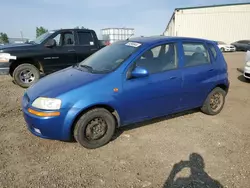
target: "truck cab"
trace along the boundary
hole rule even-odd
[[[0,75],[11,75],[13,78],[15,83],[23,88],[27,88],[38,80],[42,75],[46,75],[65,68],[73,65],[84,60],[89,56],[97,51],[104,46],[100,42],[97,37],[95,31],[88,29],[62,29],[58,30],[52,30],[47,32],[43,34],[33,41],[24,44],[12,45],[5,45],[0,47]]]

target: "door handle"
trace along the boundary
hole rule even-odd
[[[95,51],[99,49],[91,49],[91,51]]]
[[[75,50],[73,49],[69,50],[67,51],[69,52],[75,52]]]
[[[210,69],[209,72],[215,71],[214,70],[214,69]]]

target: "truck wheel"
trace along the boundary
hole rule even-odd
[[[216,115],[220,113],[224,106],[226,94],[226,92],[222,89],[218,87],[217,87],[211,91],[207,97],[201,109],[202,112],[208,115]]]
[[[78,121],[76,123],[74,130],[74,137],[78,143],[82,145],[84,147],[90,149],[95,149],[100,147],[108,143],[111,139],[114,133],[116,126],[116,122],[114,117],[108,110],[101,108],[97,108],[92,110],[91,110],[82,115]]]
[[[34,65],[30,64],[22,64],[18,66],[17,66],[14,71],[13,74],[13,78],[16,84],[24,88],[28,88],[29,87],[34,83],[38,81],[40,77],[40,73],[39,71]]]

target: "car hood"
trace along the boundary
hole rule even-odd
[[[56,72],[41,79],[36,83],[29,88],[28,88],[26,93],[31,101],[35,100],[38,97],[49,97],[53,98],[65,93],[71,90],[75,89],[99,79],[105,76],[105,74],[94,74],[80,70],[77,69],[72,67],[70,67],[57,72]]]
[[[37,45],[31,44],[10,44],[6,45],[0,46],[0,53],[1,51],[5,52],[12,51],[24,50],[28,48],[31,48]]]
[[[235,47],[235,46],[228,44],[221,44],[217,46],[222,47],[228,48]]]

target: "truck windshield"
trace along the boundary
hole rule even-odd
[[[36,38],[33,42],[37,44],[40,44],[51,35],[55,32],[54,31],[51,31],[47,32],[43,34]]]
[[[140,43],[130,42],[118,42],[111,45],[105,47],[95,53],[77,65],[79,67],[85,68],[89,70],[94,73],[105,73],[114,71],[117,68],[130,56],[138,49],[141,44]]]

